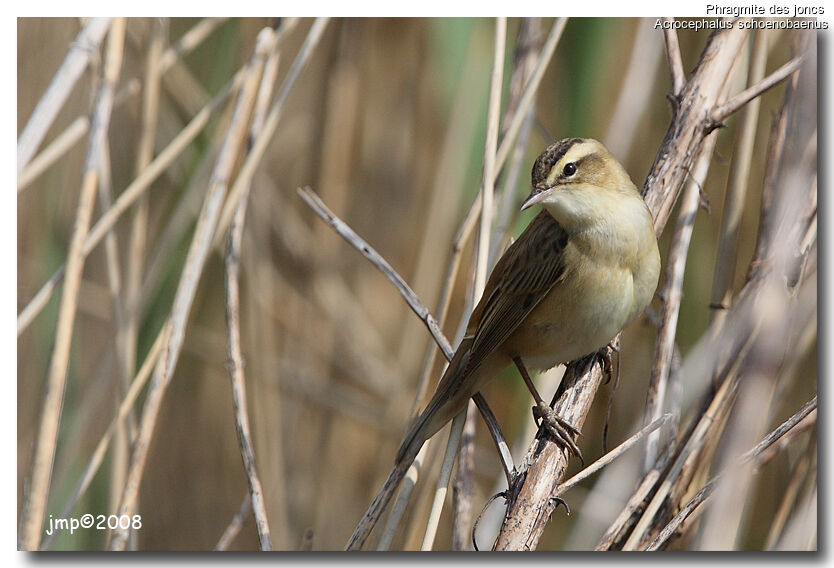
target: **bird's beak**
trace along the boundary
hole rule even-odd
[[[545,199],[550,195],[551,191],[550,189],[542,189],[534,187],[529,195],[522,204],[520,210],[523,211],[528,208],[534,205],[539,203]]]

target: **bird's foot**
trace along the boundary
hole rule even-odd
[[[556,414],[555,410],[543,401],[539,401],[536,405],[532,407],[534,418],[538,426],[539,420],[550,435],[569,450],[569,452],[578,457],[584,466],[584,460],[580,450],[573,438],[581,434],[577,428]]]

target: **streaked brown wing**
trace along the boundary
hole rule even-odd
[[[467,373],[473,371],[491,353],[504,342],[558,281],[564,273],[564,250],[568,240],[567,232],[545,211],[541,211],[531,222],[516,242],[511,245],[497,263],[486,285],[483,297],[472,316],[470,326],[477,322],[477,328],[467,330],[474,335],[467,368]]]

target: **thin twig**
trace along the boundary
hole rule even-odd
[[[369,245],[346,224],[331,211],[309,187],[297,188],[298,195],[338,234],[356,249],[388,278],[418,317],[423,321],[432,337],[441,348],[448,359],[452,358],[454,351],[439,326],[436,320],[410,287],[381,255]]]
[[[711,496],[718,482],[735,465],[730,465],[710,480],[681,510],[660,532],[644,550],[650,551],[659,550],[683,522],[690,515]],[[816,409],[817,397],[815,396],[786,421],[760,441],[757,445],[743,454],[737,459],[737,463],[744,463],[754,458],[789,431],[814,409]]]
[[[46,381],[46,390],[30,476],[31,482],[21,515],[20,548],[27,550],[38,550],[41,538],[41,527],[49,493],[63,398],[66,383],[73,326],[85,257],[83,253],[83,244],[89,228],[98,180],[102,148],[106,141],[112,107],[114,89],[121,68],[126,20],[122,18],[115,21],[111,28],[104,71],[104,79],[97,100],[74,227],[68,252],[66,284],[63,290],[55,334],[55,340]]]
[[[159,73],[162,74],[201,44],[212,32],[229,19],[224,17],[203,18],[185,33],[163,53],[158,62],[159,68]]]
[[[238,510],[232,518],[214,548],[215,551],[223,551],[227,550],[245,524],[251,511],[251,493],[247,492],[244,497]]]
[[[429,332],[449,361],[455,353],[433,316],[408,285],[381,255],[376,251],[331,211],[327,207],[309,187],[297,189],[299,195],[323,220],[385,275],[392,283],[414,312],[425,324]],[[392,471],[378,494],[371,504],[356,529],[346,548],[350,549],[361,547],[392,497],[399,483],[408,471],[408,464],[398,464]],[[490,426],[490,431],[496,437],[501,431]],[[507,445],[504,440],[495,443]],[[488,416],[484,415],[485,419],[489,425]]]
[[[93,18],[78,35],[69,48],[66,56],[34,110],[18,139],[17,148],[17,175],[19,176],[29,162],[42,141],[48,130],[91,58],[97,53],[100,44],[111,24],[111,18]]]
[[[655,85],[657,81],[652,79],[657,73],[663,49],[650,18],[636,19],[633,45],[611,118],[602,141],[611,154],[622,163],[628,163],[633,150],[640,147],[640,135],[646,123],[647,110],[655,103]]]
[[[152,371],[161,353],[161,349],[169,331],[169,326],[167,320],[161,328],[142,365],[131,382],[130,387],[125,394],[113,419],[97,445],[87,465],[79,478],[71,495],[67,500],[61,510],[60,518],[68,518],[78,502],[88,489],[103,460],[112,438],[116,431],[128,415]],[[59,533],[55,531],[44,540],[40,550],[48,550],[53,540]]]
[[[18,193],[24,189],[50,166],[74,146],[89,131],[90,121],[88,116],[81,116],[77,118],[42,151],[30,161],[18,178]],[[226,18],[207,18],[196,25],[182,36],[179,41],[167,49],[160,58],[158,74],[162,75],[185,56],[195,49],[217,25],[221,23]],[[114,103],[114,109],[118,107],[140,91],[141,83],[139,79],[133,78],[125,83],[116,93]]]
[[[261,56],[257,55],[252,58],[247,66],[245,79],[239,95],[234,114],[216,164],[206,196],[202,213],[198,221],[182,272],[171,312],[171,332],[162,357],[156,367],[144,408],[119,511],[120,515],[132,516],[143,475],[150,443],[163,398],[174,372],[184,338],[186,325],[199,281],[215,232],[222,202],[227,190],[229,178],[240,148],[245,140],[245,134],[260,78],[263,62]],[[113,550],[123,550],[126,543],[127,532],[120,527],[112,533],[109,548]]]
[[[711,319],[723,318],[730,303],[736,260],[737,244],[747,189],[759,113],[760,99],[752,99],[742,110],[734,143],[735,147],[732,160],[722,216],[722,223],[715,266],[711,302],[712,306],[722,306],[711,311]],[[751,85],[757,84],[763,76],[767,59],[767,35],[760,31],[755,34],[747,83]]]
[[[87,256],[96,247],[107,232],[111,229],[121,216],[182,153],[191,143],[208,123],[212,115],[238,90],[243,79],[243,70],[239,70],[225,88],[197,114],[157,156],[129,185],[119,196],[115,203],[104,213],[90,230],[84,241],[82,255]],[[18,335],[20,335],[43,309],[59,284],[63,281],[66,264],[57,269],[18,315],[17,324]]]
[[[295,59],[292,64],[275,100],[270,109],[269,113],[265,119],[260,133],[253,143],[230,191],[222,212],[215,237],[215,245],[219,245],[234,212],[237,203],[245,188],[250,185],[256,169],[259,165],[277,128],[283,108],[299,77],[319,43],[328,23],[328,18],[320,17],[315,20],[308,33]],[[279,30],[277,41],[282,37],[286,30]]]
[[[534,99],[538,88],[567,23],[567,18],[558,18],[554,23],[544,45],[536,67],[526,87],[512,121],[497,150],[495,172],[500,171],[506,161],[520,128]]]
[[[801,55],[788,62],[759,82],[732,97],[725,103],[717,107],[712,111],[711,116],[715,122],[719,122],[726,118],[738,110],[750,101],[787,78],[792,74],[799,69],[803,59]]]
[[[673,418],[673,415],[667,413],[652,422],[611,450],[596,460],[588,466],[558,486],[557,490],[554,493],[553,497],[557,497],[598,471],[619,457],[648,434],[657,430]]]
[[[818,446],[816,436],[811,436],[806,444],[806,448],[792,469],[789,482],[783,493],[782,498],[771,523],[763,550],[773,550],[784,530],[789,514],[795,503],[802,484],[811,469],[815,465]],[[815,416],[815,411],[807,417]]]
[[[480,225],[477,260],[472,304],[476,305],[482,296],[488,272],[494,195],[495,167],[501,100],[506,42],[506,18],[500,17],[495,20],[493,64],[490,82],[483,166]],[[424,541],[424,549],[431,549],[439,520],[442,507],[456,453],[447,451],[438,481],[435,498],[429,517],[430,521]],[[465,488],[457,492],[453,533],[459,536],[458,543],[462,545],[467,539],[462,536],[468,533],[468,527],[471,522],[471,504],[460,504],[460,500],[471,498],[472,492],[471,488]],[[471,479],[471,471],[463,471],[472,466],[471,455],[474,438],[470,436],[466,439],[470,447],[460,447],[461,457],[457,474],[464,480]],[[457,433],[458,439],[450,435],[449,444],[457,448],[465,423],[458,430],[453,426],[451,433]],[[465,421],[468,405],[463,410]]]
[[[434,496],[421,548],[422,551],[427,551],[432,549],[446,492],[464,424],[466,416],[466,409],[456,415],[452,421],[449,436],[436,490]]]
[[[703,144],[698,162],[682,197],[676,226],[668,256],[663,290],[661,294],[663,301],[661,312],[661,323],[657,338],[653,366],[647,396],[644,423],[657,419],[663,412],[676,339],[677,326],[682,296],[683,281],[689,247],[694,226],[695,217],[700,205],[700,188],[705,180],[712,158],[712,154],[717,137],[717,132],[713,132]],[[660,440],[659,431],[648,437],[644,463],[644,473],[650,471],[657,457],[657,450]]]
[[[706,134],[717,126],[709,118],[721,95],[733,64],[747,35],[747,31],[735,25],[730,28],[713,34],[703,52],[698,65],[680,92],[678,106],[687,112],[677,112],[671,121],[665,137],[642,189],[643,196],[654,218],[655,231],[658,235],[662,233],[678,198],[693,161]]]
[[[678,97],[681,93],[686,82],[685,74],[676,30],[672,25],[665,25],[663,29],[666,51],[666,55],[672,82],[672,95]],[[673,22],[674,18],[662,18],[667,23]]]
[[[226,268],[226,286],[227,346],[230,362],[229,371],[231,379],[237,436],[243,462],[249,484],[252,508],[254,514],[261,550],[268,551],[272,549],[270,532],[263,495],[262,485],[258,474],[251,436],[247,406],[244,366],[240,334],[240,301],[239,284],[240,262],[244,226],[250,186],[246,187],[237,206],[230,229],[225,260]],[[270,73],[264,73],[259,86],[255,108],[263,109],[270,96],[277,68],[276,51],[273,51],[269,58],[274,64],[270,65]],[[259,59],[260,65],[266,66],[265,61],[270,44],[272,32],[269,28],[264,28],[256,40],[256,55]],[[250,135],[253,139],[258,135],[263,122],[263,112],[257,113],[252,122]]]

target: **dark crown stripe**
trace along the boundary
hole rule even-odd
[[[534,188],[544,181],[553,167],[568,151],[574,145],[583,141],[583,138],[568,138],[557,142],[548,146],[542,154],[535,161],[531,174],[531,180]]]

